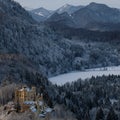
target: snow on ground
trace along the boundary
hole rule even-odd
[[[92,76],[96,76],[94,77],[98,76],[107,75],[105,76],[112,75],[120,75],[120,66],[114,66],[112,67],[99,68],[84,70],[86,71],[76,71],[64,74],[59,75],[54,77],[49,78],[49,79],[53,84],[62,85],[68,82],[72,82],[78,80],[80,77],[83,81],[84,80],[88,78],[91,78]]]

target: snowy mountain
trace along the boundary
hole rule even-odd
[[[93,2],[86,6],[82,7],[80,7],[80,9],[78,9],[79,7],[75,7],[77,10],[74,11],[73,9],[74,7],[69,5],[66,5],[56,11],[59,13],[59,14],[66,11],[70,16],[69,20],[71,19],[72,22],[70,22],[75,24],[73,26],[71,23],[71,25],[65,24],[67,23],[63,21],[63,25],[66,25],[71,27],[72,26],[75,28],[82,28],[92,30],[109,31],[120,30],[120,13],[119,9],[113,8],[108,7],[107,5],[95,3]],[[52,16],[49,16],[51,17],[47,19],[51,19],[51,23],[53,21],[54,23],[54,18],[52,21]],[[71,12],[72,10],[75,12]],[[59,21],[58,19],[58,23],[59,25]],[[55,18],[57,19],[60,17],[56,18],[58,17]],[[65,19],[64,17],[63,19]],[[60,22],[61,24],[61,21]]]
[[[56,12],[60,14],[66,12],[70,15],[71,14],[80,9],[84,7],[85,6],[75,6],[67,4],[65,4],[65,5],[55,11]]]
[[[46,8],[40,7],[42,8],[34,9],[30,12],[32,12],[40,16],[47,17],[53,12],[50,10],[44,9]]]
[[[82,28],[97,31],[95,30],[105,31],[109,31],[120,30],[120,10],[115,8],[111,8],[108,6],[104,4],[100,4],[93,2],[86,6],[75,6],[67,4],[58,9],[54,11],[48,10],[44,8],[40,8],[29,11],[30,14],[33,18],[35,20],[38,22],[42,22],[47,21],[52,23],[57,21],[57,24],[61,24],[61,16],[62,18],[62,24],[66,26],[66,25],[71,27],[78,28]],[[68,22],[66,22],[66,17],[67,19]],[[68,20],[68,16],[69,14],[69,18]]]
[[[73,17],[75,22],[78,27],[91,29],[95,30],[94,29],[96,30],[100,28],[107,29],[109,29],[111,25],[112,26],[114,27],[115,24],[119,24],[120,22],[120,11],[118,9],[112,8],[109,7],[103,4],[91,3],[89,5],[79,10],[72,14],[72,18]]]
[[[52,23],[65,25],[73,27],[75,26],[75,24],[72,17],[71,18],[71,14],[80,9],[84,7],[82,6],[74,6],[67,4],[65,4],[65,5],[58,9],[53,12],[51,16],[47,19],[46,19],[45,23],[52,24]]]
[[[52,24],[52,22],[55,26],[55,23],[58,24],[56,23],[60,24],[65,25],[63,24],[70,26],[74,26],[75,25],[70,15],[66,12],[60,14],[56,12],[57,13],[55,13],[48,18],[45,22],[45,23]]]
[[[29,12],[35,20],[39,22],[44,21],[54,14],[56,13],[60,14],[67,13],[70,15],[76,11],[84,7],[82,6],[74,6],[67,4],[63,6],[56,10],[52,11],[53,10],[48,10],[42,7],[37,9],[34,9],[30,11]]]
[[[45,9],[46,8],[40,7],[42,8],[34,9],[30,11],[29,12],[36,21],[40,22],[45,20],[51,15],[53,11]]]

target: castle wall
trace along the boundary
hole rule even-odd
[[[36,88],[34,87],[30,90],[28,90],[24,88],[19,90],[16,90],[15,93],[15,102],[18,103],[22,104],[23,103],[26,101],[35,101],[36,97]]]

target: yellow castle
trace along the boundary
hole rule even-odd
[[[36,102],[40,101],[42,101],[42,102],[43,103],[43,97],[42,93],[41,95],[37,95],[36,91],[36,87],[32,87],[31,89],[27,87],[24,87],[20,89],[16,89],[15,92],[15,103],[19,104],[21,108],[21,110],[19,111],[23,112],[29,109],[31,105],[39,104]],[[42,107],[44,106],[42,105],[44,104],[40,105]],[[42,103],[41,102],[40,102],[38,103]]]
[[[26,87],[21,88],[23,89],[16,89],[15,94],[15,102],[21,104],[22,104],[26,101],[35,101],[36,97],[36,87],[32,87],[31,89]]]

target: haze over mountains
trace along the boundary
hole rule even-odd
[[[61,7],[54,11],[50,10],[48,10],[42,7],[37,9],[34,9],[30,11],[29,10],[30,14],[32,13],[34,19],[38,21],[39,22],[43,21],[50,17],[52,15],[56,13],[61,14],[65,12],[69,14],[70,15],[76,11],[83,7],[84,6],[75,6],[67,4],[65,4],[65,5]],[[34,16],[35,13],[36,16]],[[39,17],[39,19],[36,18]],[[41,18],[45,17],[44,18],[44,19]]]
[[[41,8],[36,9],[29,11],[29,12],[35,20],[39,22],[44,21],[51,15],[52,15],[53,11],[49,10],[46,9],[41,7]]]
[[[75,6],[67,4],[65,4],[65,5],[61,7],[54,12],[56,12],[60,14],[64,13],[65,12],[66,12],[70,15],[76,11],[84,7],[85,6]]]
[[[103,30],[108,29],[110,29],[106,27],[109,26],[113,26],[120,23],[120,11],[118,9],[112,8],[109,7],[103,4],[92,3],[82,9],[77,11],[74,13],[72,15],[76,25],[80,28],[84,28],[96,30],[98,29],[98,30],[103,28]]]
[[[111,8],[106,5],[102,4],[98,4],[93,2],[86,6],[75,6],[69,5],[67,4],[63,6],[55,11],[52,11],[52,12],[43,8],[37,9],[38,14],[37,15],[39,16],[39,20],[38,18],[33,16],[33,18],[39,22],[42,21],[44,21],[48,23],[53,22],[57,22],[59,25],[62,22],[63,25],[71,26],[75,28],[83,28],[91,30],[102,30],[100,31],[118,30],[120,25],[120,10],[115,8]],[[36,10],[32,10],[31,12],[36,14]],[[46,11],[48,13],[46,17]],[[43,14],[41,16],[40,12],[41,13]],[[42,12],[44,10],[45,12]],[[42,19],[43,18],[45,19]]]

